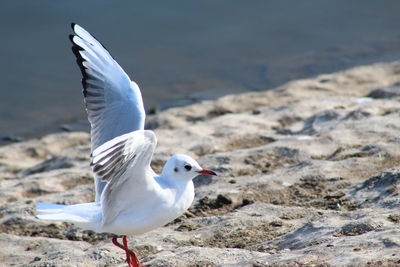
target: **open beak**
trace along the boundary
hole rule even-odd
[[[210,175],[217,176],[217,174],[215,172],[208,169],[204,169],[200,171],[197,171],[197,173],[206,175]]]

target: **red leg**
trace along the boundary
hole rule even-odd
[[[130,257],[127,256],[130,255],[127,248],[123,245],[119,243],[117,239],[118,239],[118,236],[114,236],[112,239],[113,244],[118,247],[122,249],[126,252],[127,257],[126,262],[127,262],[129,267],[133,267],[130,261]]]
[[[126,235],[125,235],[121,238],[123,238],[123,244],[126,249],[125,251],[126,253],[126,260],[129,266],[131,266],[132,260],[133,260],[127,250],[129,250],[128,245],[128,240]]]
[[[117,239],[118,237],[119,236],[114,236],[112,239],[113,244],[122,249],[126,252],[126,262],[127,262],[129,267],[142,267],[142,266],[139,261],[138,258],[134,252],[128,248],[128,243],[127,236],[124,235],[123,238],[123,244],[120,244]]]

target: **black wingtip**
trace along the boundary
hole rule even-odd
[[[84,50],[72,40],[76,36],[72,34],[71,33],[68,37],[72,44],[72,48],[71,46],[72,51],[76,58],[76,61],[79,67],[82,74],[82,80],[81,80],[83,88],[83,93],[86,98],[87,94],[86,90],[88,86],[87,83],[88,75],[86,71],[86,67],[83,65],[84,59],[80,53],[79,51],[80,51]]]
[[[79,39],[80,38],[76,32],[75,31],[75,26],[78,26],[78,24],[71,22],[71,27],[75,34],[70,34],[68,37],[72,44],[72,51],[76,58],[76,61],[80,69],[82,74],[82,78],[81,82],[82,82],[84,98],[88,96],[88,93],[86,89],[89,87],[87,81],[89,78],[88,74],[86,71],[86,67],[82,64],[85,60],[82,56],[80,52],[84,50],[84,49],[73,41],[73,39],[76,35]],[[103,47],[107,50],[105,46],[98,41]],[[97,40],[93,35],[91,36]],[[111,54],[110,55],[112,58]]]
[[[69,35],[68,36],[68,37],[72,44],[76,44],[73,42],[73,39],[75,35],[71,34]]]

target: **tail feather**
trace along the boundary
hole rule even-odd
[[[86,219],[76,215],[61,213],[52,213],[50,214],[41,214],[37,215],[37,218],[44,220],[49,220],[62,221],[78,223],[88,223],[90,222]]]
[[[72,222],[80,226],[86,227],[95,225],[101,218],[101,209],[98,203],[94,202],[90,203],[86,203],[74,205],[65,205],[46,203],[39,203],[35,206],[38,213],[37,218],[45,220],[64,221],[68,222]],[[93,228],[92,226],[88,228]]]
[[[38,203],[36,206],[36,211],[40,213],[52,213],[63,212],[63,211],[66,206],[66,205],[57,204],[47,203]]]

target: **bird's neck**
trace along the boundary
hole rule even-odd
[[[193,183],[191,179],[182,179],[178,177],[167,175],[162,175],[165,173],[162,173],[157,179],[160,185],[169,187],[173,187],[177,189],[182,189],[183,191],[186,187],[190,186],[193,186]]]

